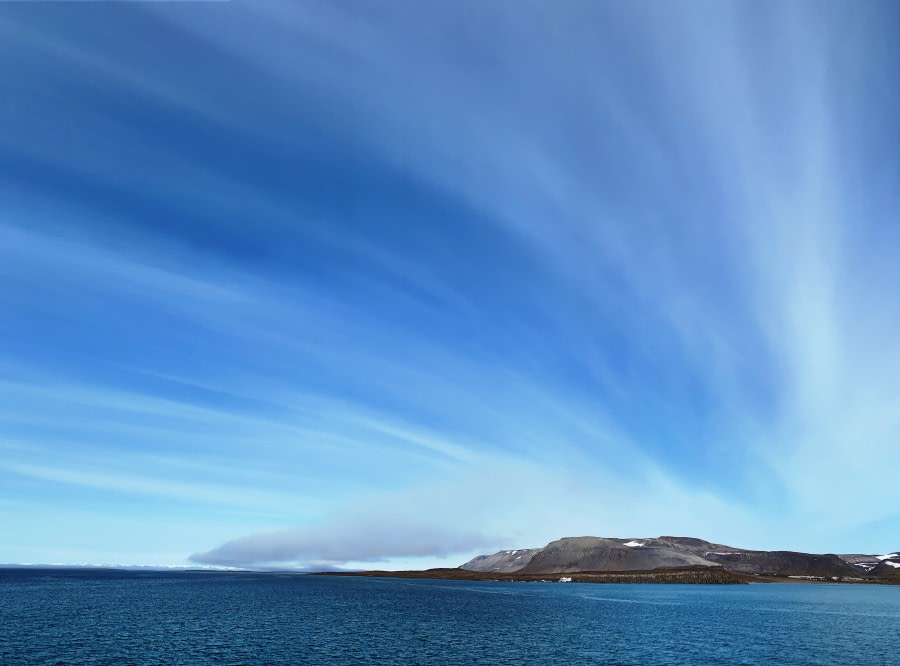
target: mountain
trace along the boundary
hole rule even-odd
[[[462,565],[460,569],[481,572],[540,574],[580,572],[608,572],[641,571],[679,567],[720,567],[724,570],[743,574],[821,578],[900,578],[900,554],[894,553],[885,556],[857,555],[813,554],[789,551],[757,551],[738,548],[690,537],[661,536],[654,538],[631,538],[569,537],[553,541],[542,548],[499,551],[495,554],[479,556]]]
[[[710,553],[705,557],[712,563],[719,564],[729,571],[779,576],[840,577],[855,577],[860,575],[860,570],[854,567],[835,554],[812,554],[789,551],[743,551],[726,553]]]
[[[501,551],[495,554],[479,556],[464,564],[459,568],[472,571],[507,573],[515,572],[528,573],[558,573],[578,571],[639,571],[670,567],[701,566],[711,566],[711,562],[696,553],[713,551],[730,552],[737,549],[693,538],[664,536],[650,539],[625,539],[590,537],[578,537],[559,539],[542,548]]]
[[[552,542],[534,554],[528,564],[519,571],[523,573],[572,572],[579,571],[630,571],[649,570],[666,567],[676,567],[708,565],[707,561],[691,552],[664,546],[649,545],[636,540],[627,542],[620,540],[591,537],[564,538]]]
[[[541,549],[535,548],[531,549],[505,550],[489,555],[478,556],[458,568],[471,571],[494,573],[509,573],[518,571],[528,564],[534,555]]]

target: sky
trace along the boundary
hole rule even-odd
[[[386,1],[227,2],[2,3],[0,13],[0,562],[386,568],[456,566],[480,552],[539,546],[563,536],[693,536],[738,547],[883,554],[900,546],[900,37],[900,5],[894,2]]]

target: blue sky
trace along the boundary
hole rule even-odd
[[[686,534],[738,546],[836,552],[888,552],[900,533],[900,136],[900,7],[892,2],[499,2],[9,3],[0,11],[0,562],[26,562],[407,567],[459,563],[481,551],[541,545],[560,536]]]

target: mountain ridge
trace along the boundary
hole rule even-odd
[[[680,567],[712,567],[735,573],[764,576],[835,579],[864,579],[877,578],[900,579],[900,551],[881,555],[814,553],[780,550],[750,550],[711,542],[694,537],[665,536],[646,538],[619,538],[582,536],[557,539],[540,548],[505,550],[478,556],[461,565],[458,569],[488,573],[551,574],[589,571],[604,572],[647,571]]]

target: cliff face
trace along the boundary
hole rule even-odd
[[[654,538],[628,539],[592,537],[573,537],[556,540],[542,548],[506,551],[478,557],[462,565],[460,569],[482,572],[531,574],[547,574],[581,572],[635,572],[680,567],[712,567],[743,574],[833,578],[877,577],[887,579],[900,578],[900,553],[881,556],[860,555],[811,554],[789,551],[753,551],[710,542],[692,537],[661,536]]]

